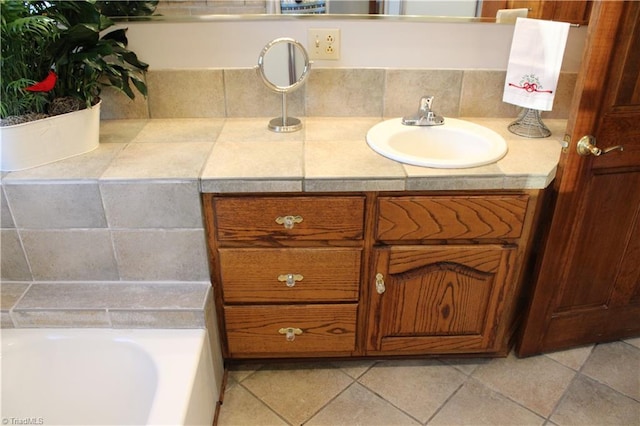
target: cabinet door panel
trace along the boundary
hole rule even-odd
[[[478,352],[495,350],[496,335],[505,297],[505,289],[511,277],[512,263],[515,256],[515,248],[496,245],[476,246],[399,246],[375,249],[374,274],[382,274],[386,290],[382,294],[372,291],[369,322],[368,351],[400,351],[404,353],[436,352],[441,351]]]

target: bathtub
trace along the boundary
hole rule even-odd
[[[2,424],[83,425],[153,425],[212,424],[218,396],[206,331],[201,329],[162,330],[154,329],[2,329],[1,374],[1,412]]]

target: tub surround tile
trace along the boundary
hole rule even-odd
[[[0,228],[5,229],[14,228],[15,226],[14,222],[5,194],[4,185],[0,185]]]
[[[29,287],[30,284],[22,282],[3,282],[0,286],[0,311],[8,311],[14,307],[17,302],[21,299]]]
[[[209,274],[206,251],[205,236],[202,229],[190,230],[186,229],[162,230],[132,230],[112,231],[114,246],[121,278],[122,280],[161,281],[172,281],[176,280],[193,281],[200,281],[209,280]]]
[[[3,311],[1,312],[0,313],[0,328],[4,329],[7,328],[15,328],[15,325],[12,318],[11,317],[10,313],[7,311]]]
[[[170,119],[160,119],[148,120],[140,131],[131,141],[135,143],[148,143],[171,142],[175,143],[184,142],[214,142],[217,138],[223,126],[225,120],[222,118],[172,118]]]
[[[116,157],[101,177],[104,180],[133,179],[197,179],[204,163],[214,143],[200,142],[168,143],[136,143],[128,144]]]
[[[105,181],[101,183],[100,187],[108,224],[110,228],[203,228],[199,195],[200,195],[198,182],[194,180],[183,182],[166,182],[130,181],[125,182],[115,181]]]
[[[100,124],[100,143],[120,143],[132,141],[136,137],[149,121],[148,119],[106,119],[102,118]]]
[[[145,283],[125,282],[99,282],[87,283],[81,282],[33,283],[13,310],[24,310],[105,309],[137,311],[147,310],[156,311],[166,309],[170,311],[183,310],[203,310],[210,282],[194,282]]]
[[[282,116],[282,94],[270,90],[262,81],[255,69],[226,69],[224,73],[225,92],[227,117],[258,117],[269,116],[273,118]],[[306,84],[296,90],[287,94],[287,115],[293,117],[305,116]]]
[[[76,310],[69,309],[65,310],[34,310],[26,311],[16,310],[12,311],[11,315],[17,328],[27,328],[32,327],[36,328],[57,327],[77,327],[106,328],[111,326],[108,314],[105,310]]]
[[[24,250],[18,231],[14,229],[1,229],[0,258],[0,278],[4,281],[30,281],[32,277],[31,269]]]
[[[6,180],[6,184],[29,183],[49,183],[44,181],[48,181],[60,183],[69,183],[90,180],[96,180],[100,178],[111,162],[127,144],[121,142],[127,138],[118,138],[119,142],[112,143],[104,141],[101,135],[101,141],[97,149],[85,154],[73,157],[38,167],[21,171],[10,173]],[[119,119],[118,124],[124,121]]]
[[[119,277],[110,234],[108,230],[89,229],[79,230],[26,230],[20,231],[27,258],[31,266],[34,279],[55,281],[64,280],[117,280]]]
[[[205,117],[225,117],[224,79],[222,70],[206,70],[150,70],[147,74],[149,113],[151,118],[182,118]]]
[[[101,282],[85,283],[79,282],[33,283],[13,306],[8,320],[7,326],[13,326],[14,321],[18,327],[70,327],[163,328],[205,328],[205,306],[210,297],[210,282],[177,282],[169,283]],[[2,292],[16,293],[20,288],[14,285],[13,290],[7,289]],[[7,303],[11,302],[12,297],[7,297]]]
[[[149,119],[149,100],[134,90],[135,97],[133,100],[113,87],[104,87],[100,95],[102,100],[101,111],[101,120],[124,119]]]
[[[106,221],[100,192],[96,181],[79,181],[71,183],[54,183],[10,185],[5,186],[6,194],[11,203],[14,220],[18,228],[39,229],[82,228],[106,228]]]
[[[112,327],[117,328],[158,328],[162,329],[187,328],[205,328],[204,310],[186,310],[174,311],[162,309],[164,310],[126,311],[114,310],[109,310],[109,315]]]

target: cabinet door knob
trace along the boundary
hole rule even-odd
[[[289,327],[285,328],[280,328],[278,332],[281,334],[285,335],[287,341],[294,341],[296,335],[301,335],[303,332],[303,330],[299,328]]]
[[[294,287],[297,281],[302,281],[304,277],[300,274],[293,274],[289,273],[291,274],[284,274],[280,275],[277,277],[278,281],[283,282],[285,282],[287,287]]]
[[[275,222],[284,226],[285,229],[292,229],[296,223],[300,223],[304,220],[301,216],[297,215],[296,216],[290,215],[286,215],[288,216],[280,216],[275,219]]]
[[[379,294],[383,294],[386,290],[385,284],[384,282],[384,278],[383,274],[379,273],[377,273],[375,278],[376,278],[375,284],[377,293]]]

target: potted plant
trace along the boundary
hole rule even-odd
[[[0,150],[1,170],[8,171],[32,167],[89,151],[98,147],[100,94],[103,87],[112,86],[132,99],[135,97],[134,89],[146,97],[147,91],[145,76],[148,65],[138,59],[135,53],[127,49],[126,29],[113,27],[115,23],[101,12],[101,3],[94,0],[67,1],[45,0],[24,1],[0,0],[1,16],[1,48],[0,131],[1,135]]]

